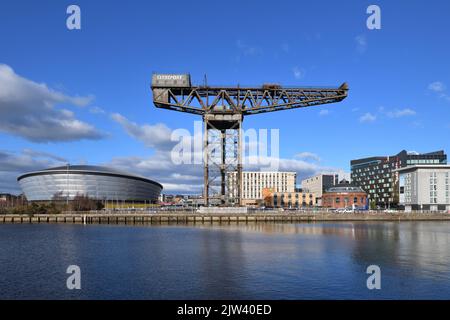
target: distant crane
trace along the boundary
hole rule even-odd
[[[317,88],[283,87],[278,84],[265,84],[260,87],[217,87],[207,86],[206,77],[204,86],[191,86],[190,74],[153,74],[151,87],[153,95],[153,102],[156,107],[182,112],[194,114],[202,116],[204,124],[203,150],[204,156],[204,189],[203,194],[205,205],[237,206],[241,205],[242,166],[241,131],[244,116],[291,109],[308,107],[339,102],[347,97],[349,88],[346,82],[336,88]]]

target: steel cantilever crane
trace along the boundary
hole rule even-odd
[[[170,74],[153,74],[152,83],[153,102],[156,107],[182,112],[194,114],[202,116],[204,124],[203,149],[204,175],[204,195],[205,206],[214,205],[237,206],[241,204],[242,177],[241,132],[243,117],[250,115],[306,107],[339,102],[346,98],[348,93],[348,85],[344,83],[336,88],[315,88],[283,87],[277,84],[266,84],[259,87],[228,87],[192,86],[189,74],[178,75]]]

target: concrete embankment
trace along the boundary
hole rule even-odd
[[[194,224],[202,224],[211,223],[215,224],[238,223],[285,222],[286,223],[330,221],[450,221],[450,214],[440,213],[364,213],[351,213],[339,214],[322,212],[310,213],[294,213],[290,214],[282,213],[269,213],[259,212],[244,215],[218,214],[212,214],[204,215],[193,213],[178,212],[172,213],[129,213],[120,211],[115,213],[79,213],[73,214],[69,213],[53,215],[0,215],[0,223],[11,223],[15,224],[26,223],[60,223],[83,224]]]

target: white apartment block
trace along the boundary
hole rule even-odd
[[[263,189],[272,189],[272,192],[283,193],[295,191],[296,179],[296,172],[273,172],[251,171],[242,171],[242,180],[241,197],[243,201],[243,204],[249,204],[247,200],[263,200]],[[236,179],[236,172],[231,172],[229,178],[230,182]]]
[[[395,170],[399,172],[399,204],[405,208],[405,211],[418,210],[428,210],[432,211],[443,210],[450,210],[450,165],[415,165]]]

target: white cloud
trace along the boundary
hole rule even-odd
[[[176,142],[171,141],[171,135],[172,131],[164,124],[158,123],[160,124],[150,125],[146,124],[141,126],[135,123],[130,121],[126,118],[120,114],[115,113],[111,115],[111,118],[122,126],[131,137],[133,137],[142,142],[148,147],[155,148],[163,150],[167,150],[172,148]]]
[[[98,131],[91,125],[76,119],[74,113],[66,109],[58,109],[54,107],[61,104],[79,106],[85,106],[91,102],[92,96],[82,97],[77,96],[73,97],[51,89],[44,84],[37,83],[17,75],[12,68],[4,64],[0,64],[0,131],[21,137],[34,142],[46,142],[71,141],[85,139],[100,139],[105,136]]]
[[[300,79],[304,78],[305,74],[305,71],[297,66],[294,66],[292,70],[293,74],[296,79]]]
[[[317,154],[309,152],[302,152],[295,155],[295,158],[297,158],[305,160],[311,160],[319,162],[321,161],[320,157]]]
[[[19,194],[21,190],[17,182],[17,177],[22,174],[27,172],[39,170],[50,167],[61,165],[67,162],[64,158],[45,152],[38,151],[30,149],[24,149],[21,153],[17,153],[6,151],[0,151],[0,192]]]
[[[359,53],[364,53],[367,49],[368,46],[366,37],[363,35],[359,35],[355,37],[356,47],[356,48]]]
[[[380,106],[375,113],[367,112],[361,116],[359,118],[359,122],[364,123],[368,123],[376,121],[379,116],[384,117],[390,118],[391,119],[395,119],[403,117],[413,116],[417,114],[416,111],[410,108],[396,109],[392,109],[388,111],[387,112],[388,109],[383,106]]]
[[[374,115],[368,112],[369,113],[366,113],[359,118],[360,123],[373,122],[377,119],[376,115]]]
[[[242,51],[244,55],[254,55],[260,53],[261,48],[260,50],[258,47],[249,45],[240,40],[239,39],[236,43],[237,47]]]
[[[412,127],[417,129],[422,128],[424,128],[424,126],[422,122],[420,121],[413,121],[411,124]]]
[[[446,88],[445,84],[439,81],[435,81],[435,82],[429,84],[428,89],[433,92],[440,98],[445,100],[448,102],[450,102],[450,95],[446,93]]]
[[[441,82],[440,81],[436,81],[432,83],[431,82],[428,86],[428,89],[434,92],[442,92],[446,90],[446,86]]]
[[[31,157],[35,159],[40,158],[45,158],[53,160],[58,162],[67,163],[67,159],[64,158],[53,154],[51,153],[33,150],[34,149],[25,148],[27,149],[23,149],[22,153],[27,156]]]
[[[416,115],[416,111],[413,110],[409,108],[404,108],[406,109],[396,109],[392,111],[389,111],[386,113],[388,117],[393,118],[398,118],[407,116],[411,116]]]
[[[191,193],[201,193],[203,181],[203,168],[201,164],[196,165],[190,164],[174,164],[171,158],[170,151],[166,150],[155,150],[155,154],[149,157],[120,157],[112,159],[107,165],[110,166],[131,172],[153,179],[161,183],[164,188],[164,192]]]
[[[112,119],[121,125],[128,134],[135,139],[142,142],[146,146],[154,150],[154,154],[149,157],[137,157],[133,156],[113,158],[107,165],[144,176],[155,180],[161,183],[164,188],[164,192],[183,193],[201,193],[203,181],[203,168],[202,164],[177,164],[173,161],[171,152],[174,146],[181,142],[171,140],[173,130],[161,123],[152,125],[148,124],[139,125],[129,120],[125,117],[117,113],[111,115]],[[190,153],[191,159],[196,156],[194,151]],[[191,137],[192,140],[199,137]],[[191,146],[195,145],[191,140]]]
[[[246,57],[257,56],[258,56],[262,54],[262,50],[259,46],[250,45],[241,40],[237,40],[236,42],[236,46],[238,50],[238,54],[235,61],[240,62],[242,56]]]
[[[145,176],[160,182],[163,186],[166,193],[201,193],[203,188],[203,169],[202,165],[187,165],[183,164],[177,165],[173,164],[170,158],[170,152],[165,152],[157,151],[155,155],[147,158],[141,157],[126,157],[116,158],[106,165]],[[279,165],[278,171],[292,171],[297,172],[298,182],[303,179],[322,172],[343,172],[343,170],[338,168],[320,166],[317,162],[309,162],[305,160],[284,158],[278,159],[272,159],[268,157],[258,159],[260,162],[267,163],[278,161]],[[244,171],[254,170],[257,171],[261,169],[259,165],[244,165]],[[245,163],[254,162],[247,159],[243,159]]]
[[[106,165],[139,174],[155,180],[161,183],[164,187],[164,192],[177,193],[201,193],[203,188],[203,167],[202,163],[196,164],[175,164],[172,160],[171,153],[172,147],[179,142],[170,140],[172,130],[163,124],[149,125],[150,124],[139,125],[130,121],[121,115],[115,114],[112,118],[120,123],[129,134],[136,139],[142,142],[147,146],[153,148],[155,152],[151,157],[118,157],[113,159]],[[284,158],[279,159],[271,157],[263,157],[256,155],[245,153],[243,158],[244,170],[260,170],[266,164],[278,163],[278,170],[297,172],[299,179],[324,171],[339,171],[340,169],[331,168],[320,166],[317,162],[321,160],[318,155],[308,152],[301,152],[294,159]],[[201,137],[196,136],[191,138],[201,141]],[[191,158],[196,156],[192,151]],[[192,147],[195,142],[192,140]]]
[[[105,114],[106,112],[101,108],[97,106],[95,106],[89,109],[89,111],[90,113],[95,114]]]
[[[328,109],[322,109],[324,110],[320,110],[319,115],[320,116],[326,116],[330,114],[328,113],[330,113]]]
[[[278,161],[279,165],[278,171],[293,171],[297,173],[297,181],[299,184],[301,180],[312,176],[321,173],[332,173],[345,172],[341,168],[322,166],[316,161],[311,162],[305,160],[312,160],[310,159],[287,158],[273,159],[264,159],[260,159],[262,163],[267,163],[275,161]],[[244,166],[244,170],[254,170],[256,171],[260,169],[258,166],[250,166],[246,165],[248,166]]]

